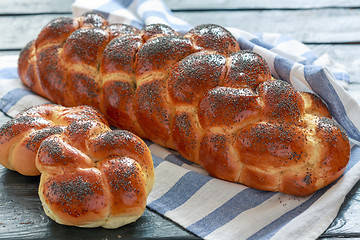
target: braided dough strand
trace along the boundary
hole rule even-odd
[[[255,52],[241,50],[235,38],[225,29],[217,25],[210,24],[197,26],[182,36],[169,27],[161,24],[148,25],[142,30],[123,24],[110,24],[97,13],[88,13],[74,19],[63,18],[54,20],[44,27],[37,39],[26,46],[19,57],[19,75],[23,82],[35,92],[57,103],[72,106],[87,104],[100,110],[111,124],[166,147],[175,149],[187,159],[203,166],[211,175],[223,179],[242,183],[254,188],[270,191],[279,191],[301,196],[308,195],[336,180],[344,171],[350,156],[350,146],[344,130],[332,119],[326,106],[317,96],[297,91],[285,81],[273,79],[266,61]]]
[[[38,193],[44,209],[47,215],[60,224],[71,225],[82,227],[93,227],[116,228],[136,220],[142,215],[145,209],[147,196],[151,192],[154,181],[154,172],[151,154],[147,146],[140,138],[125,130],[111,130],[103,116],[92,107],[84,106],[69,108],[57,105],[40,105],[26,110],[0,128],[0,144],[2,148],[0,159],[0,163],[4,166],[25,175],[41,175]]]

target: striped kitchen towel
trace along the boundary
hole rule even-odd
[[[346,195],[360,178],[360,146],[352,146],[351,158],[345,173],[337,182],[307,197],[296,197],[284,194],[260,191],[249,188],[239,184],[226,182],[207,175],[199,166],[188,161],[172,151],[147,141],[153,155],[156,177],[155,186],[148,199],[148,207],[171,219],[198,236],[209,239],[315,239],[329,226],[335,217]],[[291,83],[299,90],[313,91],[322,96],[329,106],[334,118],[345,128],[353,143],[360,143],[360,109],[358,104],[343,88],[341,82],[349,82],[349,76],[340,66],[333,62],[318,58],[305,46],[298,41],[276,34],[252,34],[233,28],[230,30],[238,40],[242,49],[251,49],[261,54],[269,64],[273,75]],[[162,1],[156,0],[139,1],[123,0],[98,1],[92,0],[77,0],[73,5],[73,14],[77,16],[89,10],[99,11],[112,22],[126,23],[140,28],[146,24],[158,22],[169,24],[175,29],[184,33],[192,27],[184,21],[174,17]],[[3,122],[30,105],[49,102],[34,94],[23,86],[18,78],[16,67],[17,56],[5,56],[0,58],[0,108],[5,115],[0,115],[0,122]],[[327,67],[322,66],[327,62]]]

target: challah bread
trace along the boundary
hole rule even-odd
[[[48,216],[60,224],[71,225],[82,227],[93,227],[116,228],[136,220],[143,214],[146,206],[146,199],[152,188],[154,181],[154,171],[151,155],[147,146],[140,138],[125,130],[111,130],[107,124],[107,122],[99,112],[91,107],[83,106],[68,108],[62,106],[49,104],[33,107],[23,112],[1,127],[0,143],[2,151],[0,151],[0,163],[7,168],[17,171],[25,175],[36,175],[41,174],[39,188],[39,195],[45,211]]]
[[[85,103],[99,109],[110,123],[122,129],[126,129],[142,137],[169,148],[175,149],[187,159],[201,165],[212,175],[219,178],[244,184],[258,189],[288,193],[301,196],[308,195],[334,181],[343,173],[348,162],[350,149],[348,139],[341,127],[333,121],[324,103],[315,95],[297,92],[288,82],[272,79],[268,65],[262,57],[254,52],[241,50],[235,38],[225,28],[210,24],[197,26],[182,36],[169,27],[161,24],[148,25],[142,30],[123,24],[111,25],[97,13],[88,13],[73,19],[63,18],[54,20],[44,27],[38,38],[24,48],[19,57],[19,75],[23,82],[35,92],[57,103],[72,106]]]

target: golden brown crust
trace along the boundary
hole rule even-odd
[[[167,25],[161,24],[152,24],[150,25],[146,25],[140,34],[144,40],[145,42],[154,37],[165,36],[165,35],[172,36],[181,36],[177,32]]]
[[[171,136],[171,120],[172,110],[167,103],[168,102],[166,96],[163,94],[165,90],[164,84],[164,80],[160,79],[154,79],[153,81],[144,83],[138,87],[136,92],[134,106],[135,113],[139,124],[145,132],[147,137],[160,144],[173,149],[174,145],[173,140]]]
[[[146,187],[143,183],[146,181],[146,177],[140,165],[133,159],[126,157],[121,157],[119,158],[112,158],[100,162],[98,166],[102,172],[108,186],[107,189],[111,192],[111,201],[112,199],[110,218],[114,216],[125,215],[130,215],[137,211],[140,215],[145,210],[147,195]]]
[[[48,104],[33,107],[19,114],[0,129],[0,144],[2,149],[0,157],[0,163],[7,168],[17,171],[25,175],[41,175],[39,187],[39,195],[47,215],[59,223],[67,225],[73,225],[81,227],[96,227],[115,228],[134,221],[141,216],[145,209],[147,197],[151,190],[154,182],[154,172],[151,154],[145,143],[138,137],[131,133],[124,130],[111,130],[103,116],[93,108],[82,106],[71,108]]]
[[[35,166],[35,161],[36,153],[38,148],[33,148],[34,142],[31,145],[27,144],[29,139],[22,139],[28,135],[33,135],[35,131],[45,128],[51,127],[53,124],[47,120],[37,117],[26,116],[22,116],[4,124],[0,129],[0,142],[1,146],[0,157],[0,163],[5,167],[12,170],[16,170],[25,175],[39,175],[39,171]]]
[[[323,117],[332,118],[332,117],[326,105],[318,96],[313,93],[306,92],[302,92],[300,93],[305,102],[305,112],[308,114],[320,117]]]
[[[136,70],[135,68],[136,78],[139,80],[149,74],[159,72],[166,75],[173,65],[174,65],[180,60],[190,54],[194,52],[191,41],[188,39],[179,36],[167,35],[163,36],[161,35],[155,38],[151,38],[146,42],[138,49],[136,63]]]
[[[196,53],[189,56],[180,61],[172,70],[168,80],[168,86],[167,86],[170,98],[174,104],[187,104],[196,105],[207,91],[219,85],[225,75],[226,70],[225,67],[226,59],[224,56],[217,54],[212,54],[205,52],[199,52],[201,53]]]
[[[185,111],[178,111],[175,113],[172,133],[175,140],[176,138],[175,144],[177,151],[183,156],[188,159],[199,159],[199,152],[200,142],[202,135],[200,128],[194,117],[196,113]]]
[[[273,80],[269,80],[265,82],[260,84],[257,90],[259,94],[263,101],[264,105],[263,110],[265,119],[270,122],[274,122],[285,123],[292,122],[296,123],[300,121],[304,111],[304,101],[299,92],[292,88],[290,84],[284,81]]]
[[[233,53],[230,57],[228,63],[229,64],[227,76],[223,85],[227,87],[242,88],[249,88],[254,89],[261,83],[270,79],[271,78],[271,74],[267,64],[264,59],[250,51],[244,51],[246,50]]]
[[[68,36],[77,29],[79,28],[79,22],[74,20],[75,19],[61,17],[53,20],[48,23],[42,30],[39,34],[37,39],[36,40],[35,44],[36,48],[47,45],[48,44],[56,43],[60,44],[65,41]]]
[[[228,127],[234,127],[238,128],[242,125],[244,126],[257,120],[262,114],[262,109],[259,103],[259,96],[255,94],[250,90],[246,88],[241,89],[226,87],[218,87],[210,90],[207,93],[202,99],[198,108],[198,116],[202,128],[207,129],[215,126]]]
[[[85,169],[79,169],[74,172],[67,172],[57,175],[51,175],[43,174],[41,178],[39,191],[40,199],[49,211],[48,215],[61,224],[78,226],[84,225],[88,225],[95,222],[100,222],[100,225],[104,223],[108,216],[108,213],[111,207],[109,194],[102,178],[101,172],[95,168],[87,168]]]
[[[341,127],[334,123],[326,106],[315,94],[297,92],[288,82],[272,79],[266,60],[254,52],[241,50],[235,38],[225,29],[218,25],[208,24],[197,26],[182,36],[169,27],[161,24],[149,25],[141,30],[125,25],[109,25],[105,19],[92,12],[71,21],[66,20],[64,32],[54,44],[26,47],[19,59],[19,74],[23,82],[36,92],[57,102],[71,105],[88,104],[99,109],[111,123],[166,147],[175,149],[188,159],[203,166],[210,174],[219,178],[242,183],[254,188],[271,191],[279,191],[296,195],[308,195],[332,182],[342,174],[349,159],[349,142]],[[43,53],[55,70],[48,74],[43,69],[39,75],[37,68],[46,68],[35,61]],[[66,94],[71,95],[67,103],[63,100]],[[40,38],[48,31],[46,26]]]
[[[191,39],[194,44],[196,49],[201,50],[206,50],[215,51],[221,54],[228,55],[232,53],[240,50],[239,46],[236,40],[229,31],[222,27],[214,24],[205,24],[194,27],[183,37]]]
[[[199,157],[199,161],[210,174],[217,177],[230,181],[239,182],[239,178],[242,173],[243,163],[239,161],[238,156],[233,146],[234,145],[232,137],[226,135],[222,133],[210,133],[205,134],[201,141]],[[244,181],[242,182],[248,184],[248,182]]]

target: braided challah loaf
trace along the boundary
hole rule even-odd
[[[0,163],[7,168],[17,171],[25,175],[37,175],[41,173],[39,188],[39,196],[46,214],[55,221],[61,224],[83,227],[93,227],[116,228],[136,220],[142,215],[145,209],[147,197],[153,187],[154,179],[154,173],[153,164],[150,152],[147,146],[140,138],[125,130],[112,130],[108,127],[107,122],[97,110],[87,106],[68,108],[56,105],[42,105],[26,110],[0,128]]]
[[[216,25],[202,25],[194,28],[182,37],[168,26],[159,24],[149,25],[142,30],[123,24],[110,24],[98,14],[88,13],[75,19],[63,18],[54,20],[44,27],[35,41],[29,43],[23,50],[19,59],[19,74],[22,81],[35,92],[57,103],[72,106],[85,103],[100,110],[110,123],[122,129],[126,129],[163,146],[175,149],[186,158],[201,165],[213,176],[230,181],[239,182],[254,188],[271,191],[279,191],[296,195],[308,195],[334,181],[343,173],[349,159],[349,143],[346,135],[340,126],[333,121],[325,105],[315,95],[297,92],[287,82],[272,79],[268,66],[263,58],[254,52],[241,50],[235,38],[225,29]]]

